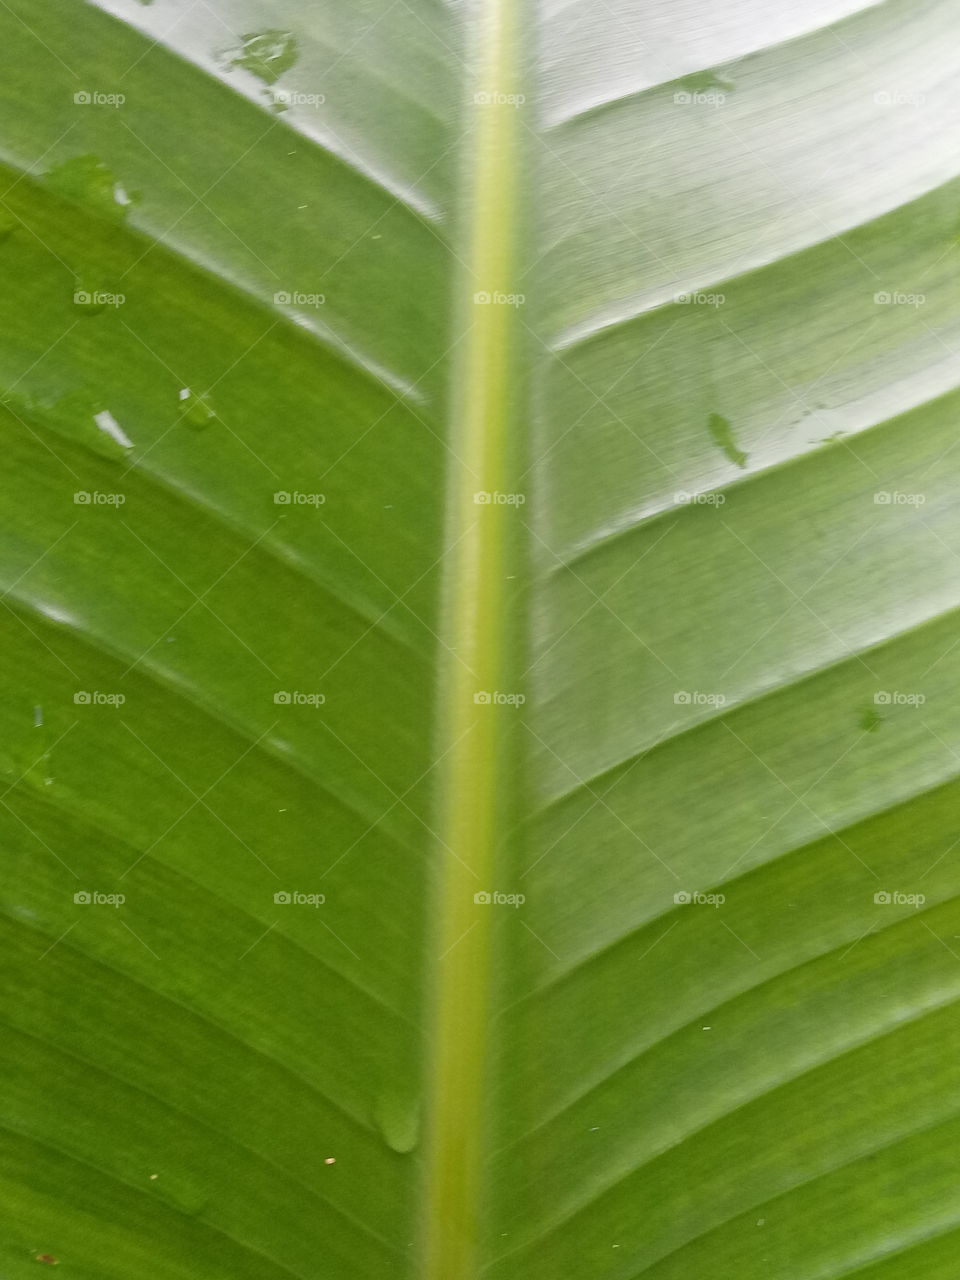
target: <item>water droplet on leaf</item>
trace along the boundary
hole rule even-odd
[[[3,397],[3,402],[15,416],[26,422],[33,422],[97,453],[114,460],[127,457],[127,451],[133,444],[105,408],[101,399],[90,389],[82,388],[66,394],[53,401],[13,393]],[[115,425],[116,431],[109,430],[104,424],[108,420]]]
[[[242,46],[225,54],[229,67],[239,67],[248,71],[269,85],[276,83],[280,76],[295,64],[299,55],[297,38],[290,32],[277,29],[268,29],[261,32],[241,35]]]
[[[125,433],[111,413],[106,409],[94,415],[94,420],[99,429],[116,441],[122,448],[129,449],[133,447],[133,442]]]
[[[691,93],[702,93],[712,90],[720,90],[724,92],[733,92],[736,86],[733,82],[724,78],[716,70],[708,69],[678,79],[677,84],[684,90]]]
[[[85,154],[70,159],[50,169],[44,177],[45,184],[57,194],[76,203],[88,205],[101,214],[116,218],[124,218],[130,205],[139,197],[134,193],[128,193],[112,172],[100,158],[92,154]]]
[[[743,469],[746,465],[748,455],[738,447],[734,438],[731,424],[727,419],[717,414],[711,414],[708,423],[708,428],[713,441],[723,452],[728,459]]]
[[[49,775],[52,746],[49,733],[40,720],[39,726],[35,720],[34,729],[41,729],[39,743],[36,735],[18,742],[8,741],[0,751],[0,772],[9,785],[27,785],[38,790],[53,783],[53,779]]]
[[[420,1112],[419,1099],[394,1092],[383,1094],[378,1100],[374,1109],[374,1119],[387,1145],[393,1150],[401,1154],[407,1154],[415,1148],[419,1140]]]
[[[195,393],[189,388],[182,388],[179,393],[182,415],[182,420],[194,428],[201,429],[206,427],[216,420],[216,412],[211,403],[208,396]]]

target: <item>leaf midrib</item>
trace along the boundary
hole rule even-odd
[[[466,262],[455,292],[453,312],[458,345],[449,392],[449,463],[446,482],[445,570],[440,632],[444,650],[438,697],[437,763],[443,762],[436,803],[437,857],[425,1079],[430,1111],[427,1129],[420,1280],[467,1280],[478,1273],[484,1183],[485,1133],[490,1087],[490,1033],[495,940],[491,908],[474,904],[474,893],[493,890],[511,778],[509,761],[513,708],[475,703],[474,694],[508,689],[509,571],[513,561],[515,507],[476,504],[475,493],[515,490],[513,451],[514,403],[524,400],[514,382],[514,363],[521,327],[514,305],[476,304],[476,293],[511,293],[520,219],[520,125],[518,108],[501,100],[515,92],[522,20],[516,0],[486,0],[468,25],[469,65],[477,67],[464,105],[469,127],[458,224]],[[490,94],[496,101],[480,103],[473,94]]]

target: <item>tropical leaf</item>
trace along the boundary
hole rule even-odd
[[[954,1148],[960,1128],[957,638],[958,181],[949,140],[958,110],[951,3],[725,2],[708,13],[666,5],[359,0],[300,6],[283,0],[5,0],[0,250],[0,426],[6,457],[0,554],[2,947],[2,1272],[13,1280],[51,1264],[78,1278],[408,1280],[734,1280],[952,1280],[959,1215]]]

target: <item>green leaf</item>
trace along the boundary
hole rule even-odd
[[[700,1275],[749,1280],[953,1280],[960,1215],[953,1150],[960,1135],[958,771],[958,183],[950,144],[957,58],[948,8],[931,2],[720,4],[705,19],[664,3],[540,6],[505,0],[283,4],[278,0],[8,0],[0,9],[7,68],[0,142],[0,434],[6,458],[0,550],[2,1039],[0,1268],[12,1280],[52,1264],[83,1280],[315,1280],[685,1280]]]

